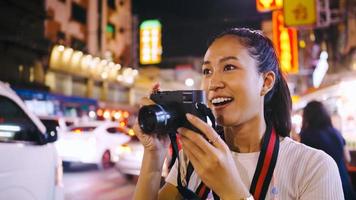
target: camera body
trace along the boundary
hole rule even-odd
[[[139,124],[142,130],[147,134],[152,134],[152,133],[160,135],[171,134],[176,134],[178,127],[184,127],[192,130],[197,132],[201,132],[187,121],[185,114],[189,113],[196,116],[202,120],[206,122],[208,117],[205,97],[205,92],[201,90],[180,90],[176,91],[159,91],[155,93],[151,94],[150,99],[157,103],[153,105],[144,106],[139,110],[138,119]]]

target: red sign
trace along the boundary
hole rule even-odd
[[[296,29],[292,28],[288,28],[284,26],[284,19],[282,11],[273,11],[272,19],[273,25],[273,41],[279,57],[282,71],[289,73],[298,73],[298,54],[297,37],[297,33]]]

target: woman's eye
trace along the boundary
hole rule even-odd
[[[236,66],[232,65],[225,65],[224,67],[224,71],[228,71],[236,69]]]
[[[211,70],[206,68],[207,69],[203,69],[202,71],[203,75],[206,75],[211,74]]]

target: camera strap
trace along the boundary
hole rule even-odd
[[[253,196],[255,200],[261,200],[265,199],[267,192],[269,186],[271,181],[276,164],[279,150],[279,138],[275,130],[270,123],[267,123],[266,131],[263,138],[262,143],[261,151],[258,160],[257,164],[250,188],[250,192]]]

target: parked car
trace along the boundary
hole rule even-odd
[[[133,136],[130,141],[126,143],[119,146],[115,153],[117,153],[119,158],[115,165],[119,172],[130,177],[133,175],[139,175],[142,163],[144,149],[143,145],[139,142],[136,136]]]
[[[104,169],[108,168],[113,166],[114,158],[114,152],[117,147],[129,141],[130,137],[120,131],[119,127],[119,123],[104,121],[95,121],[79,124],[70,128],[70,131],[62,134],[56,143],[56,146],[60,155],[66,166],[64,167],[70,167],[70,164],[74,162],[96,164],[99,168]]]
[[[127,143],[123,144],[117,148],[116,153],[118,156],[118,160],[115,165],[115,168],[129,179],[130,179],[134,176],[139,176],[142,163],[142,162],[144,150],[143,146],[138,139],[137,136],[131,136],[131,140]],[[169,149],[168,157],[167,158],[164,163],[162,174],[162,178],[167,176],[169,171],[168,167],[170,159],[171,154],[171,150]]]
[[[34,199],[38,200],[47,199],[63,199],[62,172],[62,165],[53,142],[57,139],[56,133],[46,133],[46,129],[39,119],[28,110],[23,102],[7,84],[0,82],[0,174],[0,199],[22,199],[20,200]]]

